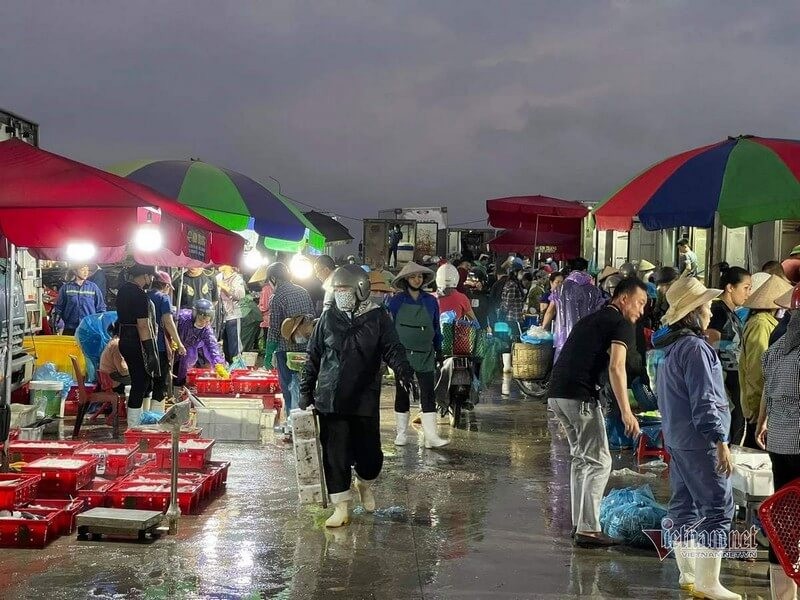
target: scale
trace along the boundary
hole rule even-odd
[[[188,420],[192,401],[191,394],[188,399],[175,404],[159,421],[159,425],[162,429],[170,431],[172,435],[172,448],[170,498],[170,504],[165,515],[158,511],[107,508],[95,508],[77,515],[78,540],[99,539],[103,536],[124,537],[133,537],[139,541],[154,540],[164,533],[172,535],[177,534],[180,511],[177,494],[179,440],[181,425]]]

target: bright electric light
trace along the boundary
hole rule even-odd
[[[265,259],[258,250],[250,250],[244,254],[243,259],[243,264],[247,270],[255,270],[263,264]]]
[[[76,242],[67,244],[66,249],[66,256],[69,261],[75,263],[88,261],[96,255],[97,249],[95,245],[89,242]]]
[[[160,230],[156,227],[152,225],[141,225],[136,231],[134,237],[134,245],[136,249],[142,252],[154,252],[160,249],[162,245],[162,236]]]
[[[301,254],[297,254],[291,259],[289,267],[290,271],[295,278],[303,280],[310,278],[313,272],[313,267],[310,261],[306,257]]]

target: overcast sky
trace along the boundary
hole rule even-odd
[[[796,1],[755,3],[726,0],[588,1],[476,0],[274,0],[142,1],[6,0],[0,7],[1,106],[39,122],[42,147],[100,166],[137,158],[199,158],[259,178],[278,177],[287,195],[341,215],[372,218],[380,208],[447,205],[454,223],[485,218],[485,199],[510,195],[541,194],[586,201],[601,200],[644,167],[671,154],[740,133],[799,138],[800,4]],[[359,238],[359,224],[345,222]]]

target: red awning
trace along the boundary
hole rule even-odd
[[[507,229],[535,229],[537,221],[541,221],[542,217],[583,219],[589,212],[588,208],[579,202],[537,195],[535,196],[521,196],[486,200],[489,225],[493,227]]]
[[[129,245],[138,227],[148,213],[162,234],[164,251],[161,255],[183,263],[187,260],[218,264],[239,264],[245,243],[242,237],[220,227],[183,205],[133,181],[40,149],[18,140],[0,142],[0,233],[20,248],[61,248],[70,242],[90,242],[102,249]],[[157,210],[140,210],[149,207]]]
[[[574,258],[580,256],[581,238],[580,222],[576,231],[572,233],[553,231],[541,231],[537,232],[526,230],[506,230],[489,242],[490,250],[500,253],[513,252],[523,256],[530,256],[534,254],[534,245],[539,248],[552,247],[554,251],[544,251],[540,253],[560,260]]]

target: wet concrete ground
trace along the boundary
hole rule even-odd
[[[44,550],[0,550],[0,599],[247,599],[276,598],[282,599],[607,598],[667,599],[689,597],[677,590],[677,571],[673,559],[660,562],[655,554],[635,549],[582,550],[571,547],[568,483],[569,468],[566,442],[540,402],[501,396],[498,388],[485,396],[466,430],[441,429],[454,443],[439,451],[425,450],[419,443],[396,449],[393,445],[393,417],[389,389],[385,390],[382,417],[385,465],[375,492],[379,509],[373,516],[357,511],[349,527],[327,531],[322,524],[330,511],[297,506],[291,447],[269,434],[263,444],[217,443],[213,458],[232,461],[226,493],[207,508],[202,516],[181,518],[179,535],[144,545],[136,543],[82,542],[63,537]],[[769,597],[765,563],[726,562],[722,581],[748,599]],[[610,488],[641,484],[645,479],[612,477]],[[630,454],[615,454],[615,469],[632,465]],[[666,481],[658,479],[654,487],[660,500],[666,499]]]

